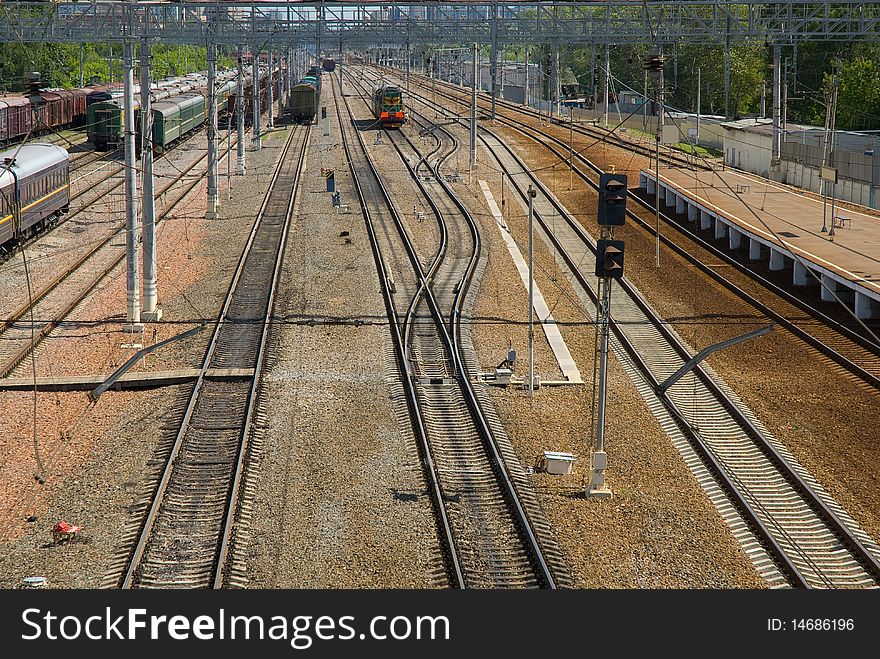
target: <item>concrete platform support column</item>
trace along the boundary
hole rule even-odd
[[[837,289],[837,282],[833,279],[822,273],[821,278],[821,299],[824,301],[835,301],[836,299],[834,294]]]
[[[648,182],[649,180],[646,174],[642,172],[640,172],[639,187],[641,188],[645,188],[647,187],[649,183]]]
[[[729,249],[734,250],[739,249],[742,243],[742,233],[736,229],[731,226],[729,229]]]
[[[706,230],[711,227],[711,223],[712,217],[710,213],[704,210],[701,210],[700,215],[700,230]]]
[[[808,285],[808,275],[809,277],[808,269],[799,261],[795,260],[793,263],[793,286],[804,286]]]
[[[697,218],[700,211],[699,207],[693,204],[688,204],[687,209],[687,214],[689,222],[696,222]]]
[[[769,267],[771,271],[776,271],[783,270],[785,266],[785,259],[784,255],[781,251],[771,247],[770,254],[770,258]]]
[[[678,214],[682,214],[686,211],[687,203],[685,198],[679,195],[676,195],[675,203],[676,213]]]
[[[857,291],[855,293],[855,313],[858,319],[869,319],[874,318],[874,308],[876,304],[872,298]]]
[[[675,204],[677,197],[673,189],[667,187],[665,190],[665,202],[667,206],[671,206]]]
[[[760,260],[762,256],[762,246],[760,241],[750,238],[749,241],[749,259],[755,261]]]
[[[650,194],[655,194],[656,187],[656,183],[652,178],[648,178],[646,184],[647,193]]]
[[[719,218],[716,218],[714,228],[714,236],[716,240],[721,239],[727,236],[728,225]]]

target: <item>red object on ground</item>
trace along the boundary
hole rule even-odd
[[[64,541],[71,541],[75,535],[83,527],[72,525],[63,520],[55,524],[52,529],[53,542],[57,544]]]

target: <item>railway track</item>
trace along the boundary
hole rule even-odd
[[[461,330],[462,308],[479,258],[480,236],[473,218],[443,179],[442,165],[459,147],[451,133],[442,132],[426,155],[403,132],[386,132],[438,221],[438,246],[431,255],[419,254],[359,132],[355,131],[355,114],[345,100],[348,123],[342,121],[344,142],[368,227],[383,288],[411,414],[447,555],[450,584],[460,588],[498,587],[513,588],[570,586],[567,568],[534,496],[525,494],[530,484],[512,452],[497,440],[504,427],[487,413],[470,377],[474,364],[465,348]]]
[[[49,234],[57,228],[70,222],[100,202],[105,201],[107,196],[123,187],[124,183],[123,177],[119,176],[124,170],[124,163],[117,163],[109,159],[105,161],[108,171],[94,181],[86,181],[87,177],[97,172],[97,170],[83,174],[77,178],[71,180],[71,189],[81,181],[86,187],[70,195],[69,204],[86,197],[75,209],[57,218],[44,226],[30,237],[10,247],[5,251],[0,253],[0,265],[4,262]],[[88,165],[103,159],[111,152],[90,152],[94,156],[84,162],[78,161],[77,167],[71,169],[71,173],[79,171]],[[203,133],[201,130],[193,133],[181,141],[177,146],[182,146]],[[158,157],[156,162],[160,162],[168,152]],[[109,186],[103,185],[109,181]]]
[[[622,293],[612,299],[612,313],[617,352],[643,380],[640,388],[656,415],[675,424],[677,434],[687,440],[687,446],[678,446],[694,473],[752,559],[760,574],[772,585],[812,588],[862,588],[880,585],[880,548],[767,431],[708,367],[697,366],[694,375],[661,392],[658,386],[687,360],[693,352],[625,279],[621,281]],[[500,168],[507,173],[519,197],[525,200],[529,184],[536,186],[535,214],[542,231],[567,268],[573,285],[585,304],[596,304],[596,282],[592,270],[596,247],[591,237],[504,142],[487,129],[480,129],[480,138]]]
[[[669,248],[738,297],[809,345],[847,373],[850,378],[876,391],[880,391],[880,345],[796,296],[772,280],[736,258],[691,228],[686,220],[661,208],[661,219],[690,244],[677,242],[667,235],[661,235],[661,241]],[[536,128],[528,121],[516,119],[506,114],[496,113],[496,121],[524,135],[562,161],[569,160],[569,150],[566,142]],[[650,235],[655,236],[653,200],[635,191],[631,196],[641,207],[641,212],[628,211],[628,217]],[[575,150],[573,163],[575,175],[593,189],[598,191],[598,177],[603,169]],[[717,259],[759,284],[771,294],[771,298],[760,299],[746,290],[744,281],[736,281],[716,265]],[[514,104],[505,102],[501,107],[534,120],[534,115]],[[633,150],[639,150],[627,141],[619,140],[621,146]],[[581,133],[595,135],[590,130],[581,127]],[[450,98],[463,106],[466,101]]]
[[[651,158],[655,158],[656,152],[653,140],[650,145],[623,138],[611,129],[601,128],[593,123],[576,123],[571,125],[562,118],[549,118],[533,110],[526,110],[519,104],[495,97],[496,119],[500,116],[497,110],[502,109],[523,115],[532,121],[537,120],[539,126],[530,126],[535,129],[543,125],[546,120],[548,124],[572,131],[576,134],[593,138],[598,143],[605,143]],[[674,167],[710,169],[702,159],[670,148],[662,148],[660,156],[662,161]],[[465,107],[470,108],[470,91],[450,82],[428,78],[424,76],[411,74],[411,78],[420,81],[423,88],[427,89],[432,83],[437,84],[447,91],[453,92],[457,96],[448,98]],[[491,109],[491,102],[480,92],[477,97],[478,105],[485,111]],[[479,121],[492,119],[490,114],[479,117]],[[458,93],[465,96],[464,101],[457,98]]]
[[[9,376],[41,343],[89,294],[125,257],[125,246],[112,243],[124,228],[124,222],[115,226],[106,234],[98,239],[89,250],[34,293],[31,299],[21,305],[0,323],[0,378]],[[193,177],[164,207],[156,216],[157,227],[173,210],[201,182],[201,177]],[[179,172],[178,176],[157,191],[156,198],[160,199],[189,174],[208,155],[204,155]]]
[[[230,561],[240,520],[239,513],[248,463],[251,429],[276,289],[297,187],[308,142],[309,129],[292,130],[286,142],[263,203],[234,274],[202,364],[201,371],[189,397],[166,462],[143,520],[132,537],[132,549],[120,563],[118,586],[124,588],[217,588],[242,584]],[[207,371],[214,368],[250,368],[254,374],[245,381],[228,382],[212,379]]]

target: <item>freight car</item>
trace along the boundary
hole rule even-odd
[[[406,122],[406,116],[401,87],[380,83],[375,89],[373,93],[373,111],[374,115],[382,127],[387,128],[392,128],[399,127]]]
[[[27,238],[39,229],[49,224],[69,208],[69,157],[66,149],[50,144],[26,144],[0,153],[0,249],[6,250],[16,243]]]
[[[287,102],[287,112],[293,119],[298,121],[303,120],[311,121],[317,115],[318,97],[318,90],[316,82],[312,82],[315,78],[309,79],[307,78],[302,80],[291,88]]]
[[[6,95],[8,96],[0,96],[0,142],[7,143],[30,133],[33,127],[33,115],[29,99],[22,96]]]

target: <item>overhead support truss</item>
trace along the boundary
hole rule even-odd
[[[343,40],[346,47],[474,43],[504,45],[533,43],[609,44],[674,43],[683,39],[691,43],[720,44],[760,39],[782,44],[803,39],[837,41],[874,37],[880,32],[880,2],[800,2],[780,0],[736,2],[709,0],[654,2],[615,0],[608,2],[486,2],[347,2],[224,2],[220,3],[95,1],[91,2],[19,2],[7,0],[0,2],[0,39],[4,42],[124,42],[132,39],[166,43],[203,45],[209,42],[232,47],[242,43],[275,45],[295,43],[315,43],[320,33],[331,43]]]

